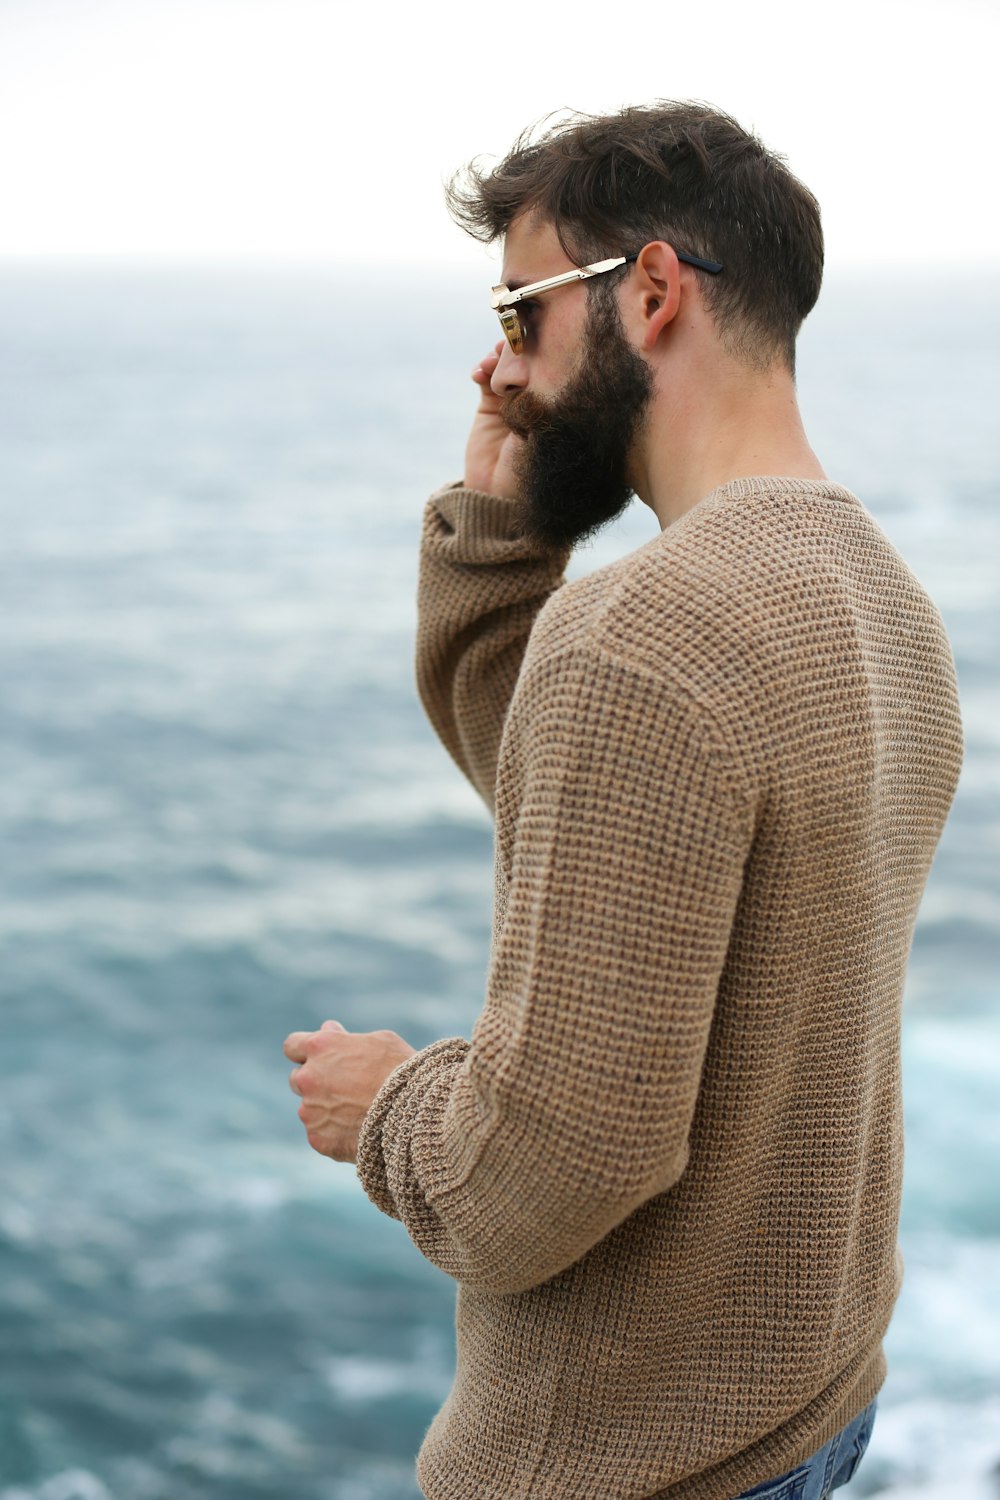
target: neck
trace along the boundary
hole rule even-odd
[[[805,435],[790,372],[780,367],[761,373],[728,361],[712,370],[710,378],[666,381],[652,403],[636,466],[636,491],[665,527],[715,489],[733,479],[757,476],[775,476],[817,479],[827,478]]]

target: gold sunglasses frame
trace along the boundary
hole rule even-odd
[[[571,282],[586,279],[603,274],[635,261],[638,257],[638,253],[614,257],[580,267],[575,267],[566,272],[512,290],[503,283],[491,288],[491,307],[496,312],[508,344],[515,355],[523,353],[526,336],[526,330],[515,308],[518,302]],[[721,263],[707,260],[678,251],[677,256],[679,260],[713,274],[721,272],[723,268]]]

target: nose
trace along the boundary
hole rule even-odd
[[[502,397],[513,390],[525,387],[528,379],[526,361],[523,356],[515,355],[508,341],[504,338],[500,356],[489,383],[495,396]]]

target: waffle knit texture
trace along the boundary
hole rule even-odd
[[[959,774],[961,735],[952,655],[937,610],[860,501],[832,482],[755,478],[725,484],[629,557],[564,584],[565,555],[532,548],[517,536],[508,501],[455,486],[437,493],[426,510],[421,562],[418,680],[425,707],[443,742],[495,813],[495,922],[486,998],[470,1039],[441,1039],[410,1057],[387,1078],[362,1126],[357,1170],[372,1201],[404,1224],[419,1251],[457,1281],[457,1376],[419,1451],[418,1478],[429,1500],[723,1500],[789,1469],[824,1444],[874,1397],[886,1374],[881,1345],[901,1279],[896,1237],[902,1173],[901,992],[917,907]]]

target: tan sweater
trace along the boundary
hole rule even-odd
[[[388,1077],[361,1129],[358,1174],[375,1204],[403,1222],[419,1250],[458,1282],[456,1383],[420,1449],[417,1475],[430,1500],[725,1500],[806,1458],[873,1399],[885,1376],[881,1343],[901,1281],[896,1242],[902,1162],[899,1038],[902,987],[915,914],[959,773],[961,738],[952,655],[936,609],[859,500],[831,482],[759,478],[729,482],[629,557],[560,588],[565,557],[531,551],[513,536],[508,502],[457,487],[437,493],[427,508],[422,558],[417,674],[425,706],[446,746],[496,812],[496,919],[486,1001],[471,1036],[432,1043]]]

